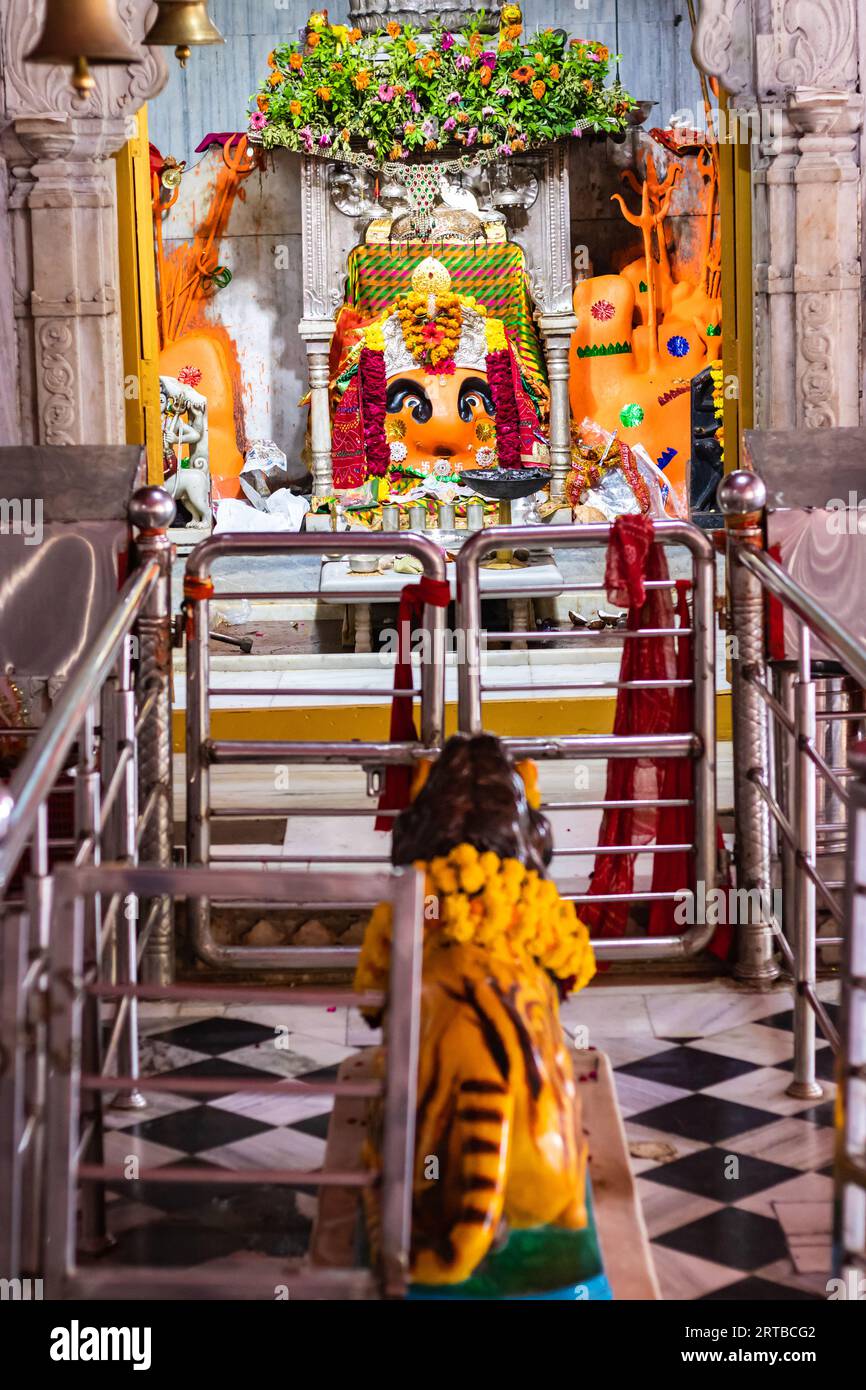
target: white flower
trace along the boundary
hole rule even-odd
[[[404,442],[398,440],[390,442],[390,458],[393,463],[398,463],[404,461],[407,456],[407,447]]]
[[[476,450],[475,458],[478,465],[484,468],[493,466],[496,461],[496,451],[492,448],[486,446],[482,446]]]

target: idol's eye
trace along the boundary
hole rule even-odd
[[[461,420],[468,423],[472,421],[477,413],[484,412],[491,417],[495,417],[495,408],[491,391],[488,382],[481,378],[469,377],[461,385],[458,404],[458,410]]]
[[[408,408],[413,419],[419,423],[428,423],[432,415],[432,404],[423,387],[407,378],[398,378],[387,385],[386,409],[388,413],[400,413],[404,408]]]

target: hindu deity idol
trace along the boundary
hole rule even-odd
[[[447,267],[431,256],[416,266],[408,290],[395,304],[363,328],[336,383],[340,396],[333,419],[333,470],[336,489],[358,488],[369,478],[404,472],[450,474],[467,468],[528,465],[537,454],[548,397],[546,385],[530,365],[522,360],[503,322],[490,314],[475,298],[455,293]]]
[[[559,1020],[558,997],[586,984],[596,969],[588,931],[545,873],[553,852],[550,825],[541,812],[534,764],[516,764],[495,736],[454,736],[436,762],[420,764],[413,803],[395,820],[391,860],[424,869],[434,913],[424,923],[418,1099],[413,1201],[412,1277],[419,1284],[447,1285],[469,1280],[506,1228],[580,1230],[587,1226],[586,1183],[587,1144],[582,1131],[580,1099]],[[390,904],[376,908],[365,933],[356,979],[359,990],[387,988],[391,940]],[[375,1168],[379,1165],[380,1112],[373,1107],[366,1155]],[[430,1157],[438,1159],[436,1181],[430,1181]],[[375,1223],[375,1204],[369,1204],[367,1217]]]

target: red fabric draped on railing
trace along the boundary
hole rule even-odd
[[[619,517],[611,530],[604,583],[610,603],[628,608],[627,630],[670,629],[671,637],[637,637],[624,640],[620,682],[686,680],[692,678],[692,639],[676,636],[675,615],[681,628],[690,628],[687,581],[677,582],[675,609],[664,548],[654,541],[653,520],[643,515]],[[634,887],[635,854],[604,854],[605,846],[644,846],[694,843],[694,807],[661,808],[654,804],[606,810],[599,834],[599,850],[588,891],[595,896],[631,895]],[[691,758],[642,758],[609,760],[605,799],[615,802],[690,800],[694,797],[694,778]],[[659,686],[647,689],[619,689],[613,730],[616,735],[658,736],[689,732],[693,727],[693,687]],[[655,856],[651,892],[686,890],[694,886],[694,856],[690,850]],[[595,937],[620,937],[626,934],[631,902],[584,904],[580,913]],[[648,930],[652,936],[677,934],[673,900],[651,903]],[[727,956],[730,933],[719,930],[711,948],[719,956]],[[646,587],[655,581],[665,587]]]

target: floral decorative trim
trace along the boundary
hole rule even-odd
[[[624,342],[587,346],[589,347],[578,347],[576,351],[577,357],[581,359],[630,354],[632,350],[631,344]]]
[[[487,353],[486,361],[488,381],[494,402],[498,461],[500,466],[518,468],[521,464],[519,415],[515,393],[511,353],[507,346]]]
[[[620,132],[634,100],[617,84],[606,87],[611,55],[602,43],[566,38],[562,31],[548,28],[524,40],[522,19],[501,23],[498,41],[480,32],[480,16],[455,34],[437,24],[430,35],[392,21],[380,32],[364,36],[358,30],[329,22],[326,11],[312,13],[300,42],[280,43],[269,56],[269,72],[251,101],[250,134],[267,148],[281,146],[327,157],[357,161],[358,151],[350,146],[363,142],[374,166],[462,146],[467,152],[498,158],[589,130],[612,133]]]

